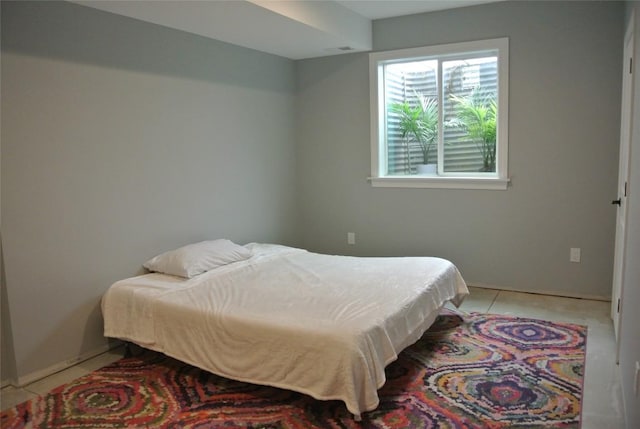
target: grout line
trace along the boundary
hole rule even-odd
[[[31,390],[26,388],[24,388],[22,389],[32,394],[37,396],[41,396],[42,394]]]
[[[498,295],[502,292],[498,290],[487,310],[487,313],[490,313],[490,311],[494,304],[497,299]]]

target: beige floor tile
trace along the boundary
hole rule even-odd
[[[586,325],[590,322],[597,322],[609,323],[611,319],[609,314],[610,308],[610,302],[560,297],[505,291],[500,291],[498,295],[490,309],[491,313],[534,318],[553,321]]]
[[[585,413],[582,419],[586,422],[592,422],[595,417],[607,417],[615,419],[619,419],[623,414],[622,389],[619,374],[619,368],[615,361],[615,341],[612,322],[608,330],[603,327],[596,328],[589,325],[587,343],[587,351],[583,395],[583,407]],[[615,428],[619,426],[599,426]]]
[[[469,287],[470,294],[465,299],[459,309],[465,312],[474,312],[487,313],[493,302],[498,294],[498,290],[474,287]]]
[[[608,416],[596,415],[588,413],[582,415],[582,422],[581,429],[625,429],[624,421],[621,417],[617,416]]]
[[[17,405],[23,402],[34,398],[38,396],[34,393],[20,388],[16,388],[12,386],[3,387],[0,393],[0,409],[5,410],[12,407]]]
[[[24,386],[25,389],[38,394],[42,395],[59,386],[83,376],[91,372],[76,365],[47,377]]]
[[[124,356],[124,345],[116,348],[80,363],[77,366],[89,372],[95,371],[120,359]]]
[[[79,363],[71,367],[56,373],[52,375],[24,386],[24,388],[32,392],[42,395],[63,384],[67,383],[105,366],[123,357],[124,351],[124,347],[119,347],[101,354],[95,357]]]

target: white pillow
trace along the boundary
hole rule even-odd
[[[252,253],[245,247],[238,245],[227,239],[219,239],[217,240],[205,241],[188,245],[156,256],[143,264],[146,269],[150,271],[163,273],[186,278],[190,278],[224,265],[234,262],[245,260],[251,257]]]

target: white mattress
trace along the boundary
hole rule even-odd
[[[407,346],[417,341],[434,320],[443,304],[450,299],[457,306],[468,293],[466,285],[456,267],[444,259],[420,257],[392,258],[364,258],[323,255],[284,246],[252,243],[246,246],[254,253],[250,259],[224,266],[191,279],[185,279],[159,274],[149,274],[119,281],[108,290],[102,301],[106,336],[128,340],[225,377],[258,384],[275,386],[301,392],[322,400],[336,399],[344,401],[348,410],[357,417],[363,412],[375,409],[379,403],[377,391],[385,382],[384,368]]]

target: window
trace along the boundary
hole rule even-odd
[[[507,166],[508,110],[508,38],[496,39],[374,53],[370,54],[372,165],[372,186],[486,189],[506,189],[508,184]]]

